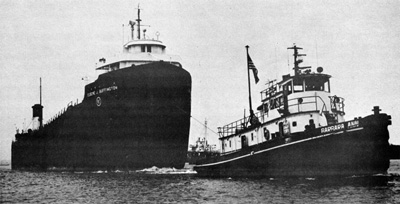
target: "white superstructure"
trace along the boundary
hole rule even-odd
[[[140,25],[141,20],[140,17],[140,9],[138,9],[138,19],[136,19],[136,23],[132,21],[129,22],[131,29],[132,35],[131,40],[123,46],[123,52],[113,57],[107,58],[103,58],[99,59],[99,63],[96,64],[96,70],[112,71],[116,70],[158,61],[162,61],[170,63],[177,66],[181,67],[180,60],[182,59],[177,55],[172,55],[166,54],[166,47],[158,38],[159,34],[157,31],[157,40],[153,39],[146,39],[145,34],[146,30],[143,30],[143,38],[141,38]],[[137,33],[137,39],[134,39],[134,26],[137,24],[138,35]]]
[[[344,122],[344,98],[330,95],[330,75],[324,74],[322,67],[317,67],[317,73],[311,72],[310,67],[298,67],[303,60],[299,57],[306,54],[299,54],[298,50],[303,48],[295,46],[287,49],[294,49],[294,75],[290,77],[290,74],[282,76],[281,82],[272,81],[267,84],[267,88],[261,92],[261,100],[262,104],[257,108],[258,112],[252,116],[247,117],[219,128],[221,147],[222,153],[228,154],[238,151],[247,146],[251,146],[270,141],[278,137],[284,138],[289,142],[292,134],[308,131],[325,126],[332,126],[334,129],[336,124]],[[300,70],[305,69],[305,71]]]

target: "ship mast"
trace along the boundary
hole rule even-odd
[[[136,19],[137,23],[138,37],[139,41],[140,39],[140,21],[141,23],[140,14],[140,9],[139,4],[137,10],[138,8],[138,19]]]
[[[43,109],[42,102],[42,80],[40,76],[40,107],[42,107]],[[40,124],[40,128],[44,127],[43,126],[43,113],[41,113],[39,119]]]
[[[42,81],[40,76],[40,105],[42,105]]]
[[[129,24],[131,28],[131,39],[133,42],[134,38],[134,28],[136,24],[137,28],[137,39],[140,40],[141,38],[141,32],[140,27],[142,26],[146,26],[151,27],[148,25],[141,25],[141,21],[142,21],[140,17],[140,13],[141,9],[140,10],[140,6],[139,4],[137,8],[136,8],[138,11],[137,15],[138,15],[137,19],[134,21],[129,21]],[[146,29],[143,30],[144,36],[145,39],[145,34],[146,30]]]
[[[38,117],[38,118],[39,124],[40,122],[39,128],[42,128],[43,126],[43,114],[42,97],[42,81],[40,77],[40,102],[39,104],[35,104],[32,106],[33,114],[33,118]]]

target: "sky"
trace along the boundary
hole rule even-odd
[[[250,45],[249,53],[259,73],[260,82],[252,85],[253,108],[260,104],[260,94],[268,80],[279,79],[285,74],[293,73],[292,53],[286,49],[294,44],[304,48],[301,52],[307,54],[302,65],[316,68],[322,65],[325,74],[331,74],[331,94],[345,98],[346,119],[372,114],[372,107],[379,105],[383,112],[392,116],[392,124],[389,128],[391,144],[400,144],[400,85],[400,50],[398,46],[400,42],[400,1],[394,0],[327,1],[323,0],[304,0],[300,1],[278,0],[248,0],[244,1],[212,0],[193,1],[179,0],[148,0],[144,1],[128,0],[99,1],[89,0],[0,0],[0,116],[0,159],[10,159],[12,142],[17,128],[22,129],[32,122],[32,105],[39,102],[39,78],[42,77],[44,114],[45,122],[67,106],[70,101],[81,102],[86,84],[97,79],[99,73],[95,71],[95,64],[99,58],[112,56],[122,51],[122,44],[128,40],[128,21],[136,19],[138,3],[141,9],[142,24],[147,25],[147,37],[155,37],[155,33],[160,32],[159,39],[166,44],[168,53],[180,55],[182,65],[192,76],[192,114],[190,137],[191,144],[198,137],[204,136],[203,122],[207,120],[209,128],[207,138],[212,143],[218,143],[217,128],[242,118],[244,109],[248,110],[247,62],[245,45]]]

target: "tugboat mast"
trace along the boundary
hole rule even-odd
[[[251,92],[250,81],[250,70],[251,68],[254,74],[256,84],[259,80],[257,74],[258,72],[253,63],[250,57],[248,51],[249,47],[250,46],[246,45],[247,58],[247,62],[248,80],[249,98],[250,115],[249,118],[250,125],[258,125],[259,123],[258,118],[256,117],[252,108]]]
[[[299,60],[298,57],[306,56],[306,54],[300,54],[299,55],[298,50],[304,49],[300,47],[297,47],[294,43],[293,47],[290,47],[286,49],[293,49],[294,51],[294,55],[293,53],[294,59],[294,69],[293,67],[294,71],[296,77],[297,75],[301,74],[301,69],[304,69],[311,68],[311,66],[302,67],[298,67],[300,66],[298,65],[304,61],[300,58]]]
[[[247,67],[248,75],[248,83],[249,99],[249,103],[250,113],[250,117],[251,119],[254,115],[254,113],[252,107],[251,91],[250,78],[250,71],[249,67]],[[246,47],[247,56],[249,56],[248,51],[249,47],[248,45],[244,46]],[[249,64],[248,61],[247,64]]]

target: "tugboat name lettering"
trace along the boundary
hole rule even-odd
[[[323,128],[321,128],[321,133],[326,133],[336,131],[341,130],[345,128],[344,124],[340,124],[336,125]]]
[[[359,126],[359,121],[357,120],[353,121],[349,121],[348,124],[348,129],[355,128]]]

